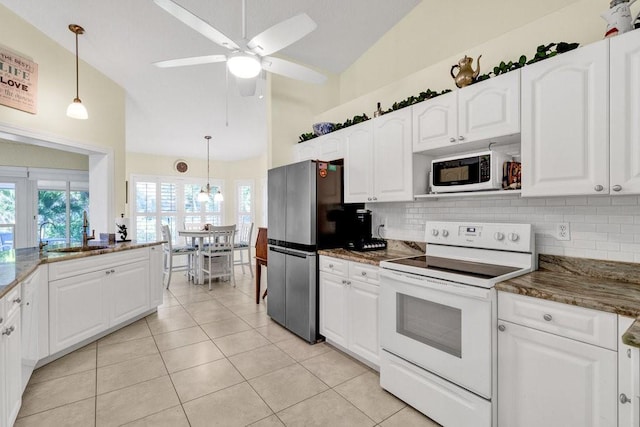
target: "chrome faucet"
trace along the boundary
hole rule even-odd
[[[42,253],[44,247],[48,245],[48,241],[43,241],[42,231],[44,226],[47,225],[53,225],[53,223],[49,221],[45,221],[39,225],[39,249]]]
[[[83,248],[88,246],[88,241],[91,240],[95,239],[95,230],[92,230],[92,234],[88,236],[88,231],[89,225],[87,217],[87,210],[83,211],[83,230],[82,237],[83,239],[82,244]]]

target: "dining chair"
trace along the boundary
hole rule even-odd
[[[164,225],[161,227],[162,239],[166,242],[162,244],[163,248],[163,284],[169,289],[172,273],[174,271],[186,271],[189,278],[194,276],[192,260],[195,256],[197,249],[192,246],[174,246],[172,242],[170,229],[168,225]],[[187,255],[187,264],[181,265],[174,265],[174,257],[179,256],[184,256]]]
[[[204,258],[203,265],[199,267],[203,273],[207,273],[209,278],[209,290],[211,290],[211,278],[228,278],[233,281],[234,287],[236,287],[234,271],[234,240],[236,224],[228,226],[215,226],[209,227],[209,233],[206,239],[207,242],[201,250]]]
[[[242,223],[236,236],[236,240],[234,244],[234,250],[238,252],[240,257],[239,261],[234,261],[234,265],[240,265],[242,269],[242,273],[245,274],[244,265],[248,265],[252,279],[253,277],[253,272],[251,260],[251,239],[254,222],[249,223]],[[245,251],[247,257],[245,262],[244,257]]]

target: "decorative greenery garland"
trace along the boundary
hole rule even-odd
[[[546,45],[539,45],[533,58],[528,61],[526,55],[521,55],[517,61],[510,61],[506,64],[503,60],[499,65],[494,67],[493,71],[479,76],[475,79],[474,83],[489,79],[491,75],[498,76],[506,73],[560,54],[576,49],[580,43],[557,42]],[[411,96],[402,101],[393,103],[392,107],[381,113],[384,114],[389,113],[438,96],[451,92],[451,88],[439,92],[428,89],[417,96]],[[356,115],[352,119],[348,119],[343,123],[339,123],[335,125],[334,131],[345,128],[371,119],[364,113],[361,115]],[[299,143],[316,138],[315,133],[304,133],[299,136]]]

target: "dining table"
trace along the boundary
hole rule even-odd
[[[180,237],[191,238],[192,242],[192,246],[196,246],[196,239],[197,241],[197,269],[194,275],[194,280],[196,284],[204,283],[204,275],[201,268],[199,268],[203,265],[204,259],[204,255],[202,250],[205,246],[204,245],[204,239],[209,236],[209,230],[178,230],[178,234]]]

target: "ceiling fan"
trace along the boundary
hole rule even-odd
[[[279,58],[269,56],[301,39],[316,29],[317,25],[308,15],[304,13],[294,16],[271,27],[249,40],[242,48],[236,43],[205,21],[171,0],[153,0],[157,5],[176,18],[217,44],[232,51],[227,55],[221,54],[184,58],[162,61],[153,63],[159,67],[174,67],[205,64],[220,62],[227,62],[228,71],[236,77],[237,84],[242,96],[252,96],[255,92],[257,78],[262,70],[307,82],[318,84],[324,83],[326,76],[307,67]],[[243,42],[246,42],[246,0],[242,0],[242,32]]]

